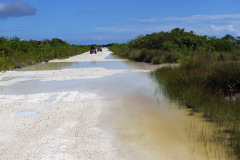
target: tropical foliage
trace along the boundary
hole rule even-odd
[[[48,61],[52,59],[59,58],[65,58],[85,52],[89,50],[89,46],[71,45],[64,41],[60,39],[56,38],[54,38],[51,40],[46,39],[42,41],[28,40],[30,41],[22,40],[17,37],[10,38],[1,36],[3,37],[0,37],[0,71],[9,70],[22,67],[29,65]]]
[[[207,35],[201,36],[196,34],[195,35],[193,31],[187,32],[184,29],[176,28],[168,32],[163,32],[148,34],[144,36],[142,35],[137,37],[136,39],[132,40],[125,44],[116,44],[109,47],[114,53],[127,57],[133,60],[138,61],[153,63],[155,64],[166,63],[180,62],[185,59],[199,54],[206,53],[214,54],[216,58],[223,59],[229,58],[232,59],[236,59],[240,54],[240,37],[234,37],[228,34],[221,38],[211,37],[205,36]]]

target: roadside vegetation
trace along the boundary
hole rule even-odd
[[[152,73],[152,75],[157,81],[161,90],[166,95],[172,100],[192,110],[191,115],[197,112],[202,112],[207,121],[216,123],[216,128],[205,128],[206,130],[201,133],[204,143],[213,142],[213,141],[217,143],[232,147],[236,154],[240,157],[240,98],[239,94],[240,90],[240,63],[227,61],[217,62],[209,57],[201,57],[201,56],[192,61],[183,62],[179,67],[169,68],[162,68]],[[206,133],[211,133],[211,136],[204,134]]]
[[[157,81],[161,89],[171,100],[176,101],[185,106],[192,109],[192,115],[196,112],[202,112],[207,120],[216,123],[216,127],[214,131],[213,136],[208,138],[209,141],[212,141],[232,147],[236,154],[240,157],[240,61],[240,37],[234,37],[228,34],[221,38],[195,35],[193,31],[185,32],[184,29],[176,28],[169,32],[162,32],[149,34],[144,36],[140,36],[133,40],[125,44],[115,44],[109,47],[114,53],[136,61],[147,62],[155,64],[168,63],[177,63],[181,64],[174,67],[161,68],[153,72],[152,75]]]
[[[48,39],[42,41],[28,40],[30,41],[21,40],[20,38],[16,37],[11,38],[5,37],[1,36],[3,37],[0,37],[0,71],[10,70],[42,62],[46,62],[53,59],[57,58],[61,59],[63,58],[67,58],[74,55],[80,54],[89,50],[89,46],[71,45],[66,42],[62,40],[57,38],[53,38],[52,40],[48,40]]]
[[[234,59],[240,56],[240,37],[234,37],[228,34],[222,38],[211,37],[205,36],[196,35],[193,31],[185,32],[184,29],[176,28],[168,32],[162,32],[149,34],[145,35],[146,36],[141,35],[125,44],[114,44],[109,47],[113,52],[124,57],[127,57],[132,60],[151,63],[156,64],[181,62],[186,59],[190,59],[195,56],[199,54],[207,53],[211,54],[217,58],[221,60],[228,59]]]

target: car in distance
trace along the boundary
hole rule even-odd
[[[97,51],[101,51],[102,53],[102,47],[103,46],[99,45]]]
[[[91,45],[90,48],[90,54],[95,53],[96,54],[97,53],[96,46],[95,45]]]

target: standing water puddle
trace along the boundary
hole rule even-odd
[[[112,145],[116,148],[123,159],[152,160],[203,160],[208,159],[213,160],[221,159],[215,154],[219,154],[216,148],[212,148],[214,154],[207,151],[206,146],[196,140],[196,139],[189,137],[189,132],[193,127],[188,127],[191,123],[198,124],[207,124],[200,117],[192,118],[187,110],[180,110],[178,105],[170,102],[167,98],[162,95],[157,88],[155,81],[150,77],[149,73],[135,72],[125,73],[100,78],[90,79],[85,79],[61,81],[44,81],[32,80],[25,83],[19,83],[3,87],[4,92],[1,91],[0,94],[12,94],[16,95],[53,92],[65,92],[69,91],[90,92],[96,93],[105,97],[105,106],[102,113],[99,118],[100,120],[98,125],[107,135],[106,140],[111,139]],[[130,62],[108,61],[110,62],[95,62],[65,63],[49,63],[39,66],[32,66],[23,68],[23,70],[44,70],[89,67],[95,66],[110,69],[154,69],[155,66],[142,63]],[[37,113],[33,111],[20,111],[15,116],[30,116]],[[45,101],[55,101],[57,95],[54,95]]]
[[[159,67],[159,65],[151,65],[144,63],[140,62],[124,61],[92,61],[88,62],[55,62],[39,64],[25,67],[16,70],[21,71],[31,71],[50,70],[57,70],[68,69],[87,68],[96,68],[101,67],[107,69],[141,69],[146,70],[155,69]]]
[[[59,94],[55,94],[51,95],[48,99],[44,100],[44,102],[52,102],[56,101],[56,99],[58,95]]]
[[[32,116],[36,114],[37,114],[37,112],[30,110],[24,110],[17,112],[15,115],[15,116],[20,117],[25,117]]]
[[[0,77],[0,82],[10,81],[11,80],[19,78],[24,78],[31,79],[36,77],[33,76],[11,76],[7,77]]]

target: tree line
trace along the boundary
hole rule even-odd
[[[11,38],[2,36],[1,38],[0,36],[0,71],[10,70],[42,62],[46,62],[53,59],[58,58],[65,58],[85,52],[89,50],[89,46],[77,45],[71,45],[64,41],[60,39],[56,38],[54,38],[50,40],[46,39],[42,41],[31,40],[27,41],[28,40],[22,40],[18,37],[13,37]]]
[[[116,53],[134,60],[139,61],[147,62],[157,64],[169,62],[179,62],[184,59],[190,55],[205,53],[210,53],[214,55],[219,59],[230,58],[237,58],[240,54],[240,36],[234,37],[228,34],[221,38],[214,37],[214,36],[210,37],[206,35],[203,36],[195,34],[193,31],[187,32],[186,33],[185,29],[176,28],[167,33],[163,31],[156,33],[141,35],[127,43],[121,44],[115,44],[109,47],[112,50]]]

